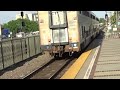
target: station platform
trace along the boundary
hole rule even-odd
[[[81,54],[81,55],[76,61],[66,72],[61,78],[62,79],[120,79],[120,51],[119,53],[120,49],[120,39],[115,37],[118,37],[114,35],[112,37],[112,35],[108,38],[107,34],[103,31],[100,36],[97,37],[89,46],[83,54]]]
[[[109,39],[104,40],[102,44],[100,53],[97,63],[96,68],[94,72],[93,79],[120,79],[120,39]]]

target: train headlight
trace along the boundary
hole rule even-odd
[[[71,42],[70,47],[77,47],[79,45],[76,43],[72,43]]]
[[[47,46],[47,49],[49,49],[49,46]]]
[[[73,44],[74,47],[78,46],[76,45],[78,44]]]

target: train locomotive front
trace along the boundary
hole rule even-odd
[[[71,55],[75,52],[79,52],[81,49],[81,31],[79,18],[80,18],[77,11],[38,11],[39,25],[40,35],[40,39],[41,49],[44,51],[48,51],[50,55],[55,57],[59,56],[57,57],[62,57],[62,55],[66,52],[70,53],[69,54],[69,56],[73,56]]]

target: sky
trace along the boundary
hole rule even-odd
[[[15,20],[16,13],[17,14],[21,13],[19,12],[21,11],[0,11],[0,24],[6,23],[11,20]],[[105,11],[91,11],[95,14],[97,14],[95,15],[99,18],[104,18],[105,16]],[[24,13],[32,13],[36,11],[34,11],[24,11]]]
[[[6,23],[10,21],[11,20],[15,20],[16,14],[20,14],[21,11],[0,11],[0,24]],[[32,13],[36,11],[34,11],[24,11],[24,13]]]

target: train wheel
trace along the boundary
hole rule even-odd
[[[55,53],[54,56],[55,59],[58,59],[59,58],[59,54],[57,53]]]
[[[68,52],[64,52],[66,53],[63,53],[63,58],[68,58],[69,57],[69,53]]]
[[[73,57],[78,58],[79,56],[79,52],[74,52]]]

